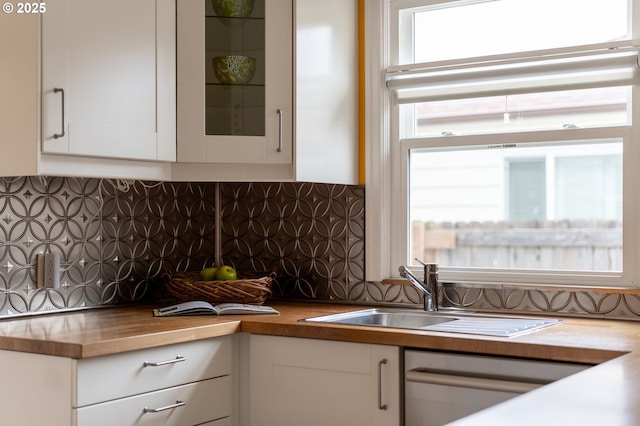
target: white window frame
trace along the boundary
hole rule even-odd
[[[414,147],[442,146],[440,138],[419,138],[394,141],[394,135],[400,135],[398,107],[393,105],[385,79],[385,72],[391,64],[389,39],[395,38],[391,31],[391,0],[365,0],[366,66],[365,72],[367,97],[366,122],[366,255],[365,271],[367,280],[376,281],[398,277],[398,267],[407,261],[409,229],[408,216],[408,150]],[[640,172],[635,165],[640,164],[640,146],[632,147],[630,141],[640,141],[640,89],[637,85],[632,88],[632,119],[636,126],[615,126],[593,129],[568,129],[556,131],[528,132],[531,141],[550,140],[573,140],[618,137],[623,138],[623,273],[580,271],[576,272],[525,270],[496,270],[472,268],[440,268],[440,280],[447,282],[467,282],[553,286],[592,286],[610,288],[640,288],[640,265],[636,266],[634,260],[640,256]],[[474,145],[483,139],[490,144],[513,142],[504,134],[456,136],[455,146]],[[640,28],[638,24],[633,28],[632,44],[638,45]],[[634,16],[638,16],[640,0],[632,0]],[[420,4],[420,0],[402,0],[403,5]]]

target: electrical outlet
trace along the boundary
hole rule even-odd
[[[48,253],[46,254],[37,254],[37,288],[60,288],[60,255],[55,253]]]
[[[44,254],[37,254],[37,265],[36,269],[37,277],[37,288],[44,288]]]

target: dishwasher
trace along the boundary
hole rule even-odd
[[[405,405],[404,418],[406,426],[440,426],[461,418],[547,384],[589,368],[591,365],[489,356],[406,349],[404,359],[404,393]]]

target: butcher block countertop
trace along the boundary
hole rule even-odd
[[[280,315],[153,317],[152,306],[122,307],[87,310],[22,318],[0,320],[0,349],[27,352],[80,359],[244,332],[248,333],[393,345],[397,346],[595,364],[601,364],[588,370],[493,407],[457,422],[456,425],[590,425],[627,425],[640,424],[640,322],[592,319],[563,318],[563,323],[511,338],[477,336],[458,334],[299,322],[304,318],[359,309],[367,306],[320,303],[272,303]]]

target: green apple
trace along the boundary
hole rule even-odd
[[[219,268],[215,267],[209,267],[201,270],[199,276],[200,274],[200,279],[203,281],[210,281],[214,280],[217,272]]]
[[[217,280],[233,280],[237,279],[237,275],[236,271],[233,267],[226,265],[224,265],[219,267],[216,273],[215,278]]]

